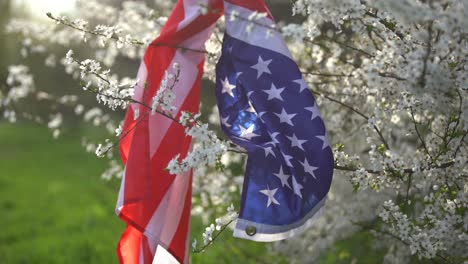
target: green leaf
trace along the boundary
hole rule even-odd
[[[342,151],[344,148],[344,144],[340,143],[338,143],[335,145],[335,149],[338,151]]]
[[[384,144],[380,144],[378,148],[377,149],[379,153],[383,155],[385,152],[385,145]]]
[[[459,63],[455,61],[456,62],[448,62],[448,65],[450,69],[453,69],[457,67]]]

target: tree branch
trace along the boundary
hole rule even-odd
[[[327,99],[331,101],[341,105],[349,109],[354,112],[368,121],[370,118],[366,115],[360,111],[349,105],[339,100],[333,98],[322,92],[314,91],[311,92],[313,93],[322,96]],[[374,130],[377,132],[382,143],[384,144],[385,148],[389,150],[390,148],[388,144],[380,130],[376,125],[373,125]]]
[[[234,220],[230,220],[227,224],[223,225],[219,231],[215,235],[208,243],[200,248],[193,249],[192,252],[195,253],[199,253],[204,252],[205,249],[209,247],[209,246],[213,244],[213,243],[225,230]]]
[[[414,126],[415,130],[420,141],[423,146],[424,149],[426,153],[431,160],[432,162],[433,158],[429,151],[425,142],[420,133],[417,125],[416,122],[414,115],[413,109],[414,108],[410,107],[410,113]]]

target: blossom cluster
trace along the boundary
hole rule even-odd
[[[192,243],[192,248],[193,252],[203,252],[206,248],[208,246],[215,240],[218,235],[234,221],[236,220],[238,216],[237,212],[235,212],[233,204],[231,204],[227,209],[227,214],[221,217],[215,219],[215,223],[211,223],[210,225],[206,227],[204,232],[202,234],[203,242],[203,246],[199,248],[198,246],[198,242],[195,238]]]
[[[176,96],[172,89],[177,81],[180,74],[180,67],[178,63],[173,63],[173,68],[176,72],[174,75],[165,70],[165,74],[162,80],[159,88],[156,94],[153,98],[152,107],[151,105],[153,115],[159,107],[163,112],[171,112],[176,108],[172,104]],[[169,83],[172,79],[174,84],[170,86]]]
[[[69,50],[66,54],[66,56],[62,61],[65,66],[66,64],[69,73],[80,72],[80,78],[82,81],[82,87],[85,91],[89,89],[96,94],[96,98],[99,103],[106,105],[113,110],[117,108],[124,108],[128,105],[129,101],[134,92],[134,88],[137,84],[137,80],[133,80],[129,78],[124,78],[119,82],[116,76],[110,76],[110,70],[103,70],[101,65],[98,61],[90,59],[79,61],[73,57],[73,51]]]
[[[16,112],[12,108],[8,106],[27,96],[29,94],[34,91],[34,82],[33,77],[30,73],[28,67],[24,65],[12,65],[7,68],[9,73],[5,83],[11,88],[5,96],[0,93],[0,107],[5,109],[3,112],[3,117],[11,122],[16,122]]]
[[[214,166],[220,161],[220,157],[228,150],[227,143],[219,139],[215,133],[215,132],[208,129],[208,124],[199,123],[198,120],[199,114],[195,115],[188,113],[182,113],[179,122],[182,124],[188,124],[185,130],[185,134],[191,137],[194,142],[192,150],[180,161],[180,154],[173,158],[169,163],[166,169],[172,174],[179,174],[182,172],[195,168],[203,166]]]

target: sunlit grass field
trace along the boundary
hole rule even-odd
[[[108,181],[102,180],[99,176],[106,163],[83,150],[80,144],[82,129],[71,129],[55,141],[47,129],[38,126],[22,124],[11,125],[0,122],[0,224],[3,228],[0,234],[0,263],[117,263],[115,248],[125,225],[113,212],[120,182],[116,180]],[[218,243],[204,253],[192,256],[192,263],[234,263],[229,260],[242,260],[246,263],[270,262],[273,260],[264,257],[266,250],[265,245],[232,238],[228,231],[221,235]],[[203,226],[200,220],[195,218],[192,222],[193,235],[201,237]]]
[[[0,123],[0,224],[2,228],[0,235],[0,263],[117,263],[115,248],[125,224],[113,213],[120,182],[116,180],[108,181],[102,180],[99,176],[105,166],[105,162],[84,151],[80,144],[81,134],[90,132],[81,127],[70,128],[56,141],[46,128],[30,124],[11,124]],[[192,263],[289,263],[284,258],[267,253],[266,244],[247,241],[233,238],[231,231],[222,233],[217,242],[204,253],[192,255]],[[354,256],[362,256],[357,263],[381,263],[381,253],[369,251],[368,234],[354,236],[351,240],[340,242],[326,254],[320,257],[320,263],[353,263]],[[196,237],[200,240],[204,227],[199,218],[193,218],[192,223],[192,237]]]
[[[124,225],[114,214],[115,197],[118,186],[117,182],[107,182],[100,179],[98,175],[105,165],[82,150],[77,133],[67,134],[58,140],[54,140],[47,129],[31,125],[19,125],[15,126],[0,124],[0,202],[1,212],[0,223],[3,229],[0,233],[0,263],[113,263],[117,261],[114,249]]]

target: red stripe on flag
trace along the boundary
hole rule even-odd
[[[145,184],[149,187],[152,195],[146,200],[141,203],[129,205],[122,210],[122,214],[139,219],[138,227],[144,229],[164,196],[176,176],[169,174],[165,169],[170,160],[176,155],[180,153],[185,157],[190,147],[191,138],[186,136],[183,128],[180,124],[172,123],[164,137],[157,151],[151,160],[150,166],[152,173],[151,180]],[[199,111],[199,107],[201,87],[201,81],[203,62],[198,65],[198,76],[192,88],[182,104],[181,109],[185,111],[196,113]],[[137,215],[139,217],[133,217]]]
[[[117,247],[117,253],[120,263],[127,263],[131,264],[139,262],[140,245],[142,234],[141,232],[131,226],[127,224],[126,228],[122,235]]]
[[[124,132],[121,137],[119,147],[122,161],[125,166],[126,164],[128,159],[128,155],[130,150],[132,139],[133,141],[134,130],[130,129],[135,125],[134,117],[134,113],[132,107],[128,107],[127,113],[126,113],[123,124],[122,129]]]
[[[179,0],[173,8],[172,12],[161,31],[160,34],[157,39],[166,34],[172,34],[177,31],[176,30],[179,23],[183,21],[185,16],[184,9],[183,1]]]
[[[171,243],[168,250],[174,256],[175,256],[180,263],[184,263],[186,251],[187,241],[189,235],[191,206],[192,190],[191,183],[192,185],[192,174],[191,172],[190,177],[189,189],[186,195],[185,200],[183,211],[177,230]]]
[[[147,131],[148,129],[148,116],[145,117],[141,116],[143,120],[138,123],[134,133],[126,165],[126,179],[132,179],[125,182],[124,205],[131,203],[135,203],[144,200],[152,194],[148,184],[151,180],[150,172],[149,168],[150,164],[149,149],[149,139]]]
[[[140,263],[143,264],[152,264],[153,260],[153,254],[151,249],[150,248],[148,238],[145,236],[143,236],[142,239],[142,247],[144,263]]]
[[[120,263],[138,263],[138,257],[142,257],[145,263],[151,263],[153,254],[148,239],[143,233],[147,230],[147,226],[166,194],[173,186],[175,177],[184,177],[171,175],[165,171],[167,164],[178,152],[184,157],[190,147],[191,137],[186,137],[183,127],[176,123],[171,123],[167,129],[160,132],[164,134],[153,156],[151,156],[150,141],[149,119],[159,121],[166,117],[145,115],[150,110],[140,105],[129,106],[125,119],[123,131],[133,130],[122,139],[120,146],[122,161],[126,166],[123,192],[123,204],[120,208],[119,216],[130,225],[123,234],[118,249]],[[196,77],[193,84],[187,85],[182,85],[174,89],[190,89],[185,98],[181,97],[181,105],[175,116],[179,116],[181,111],[198,112],[200,99],[201,80],[203,65],[199,58],[184,55],[183,50],[176,51],[175,46],[182,45],[182,41],[196,36],[196,34],[210,27],[219,18],[219,13],[211,13],[205,16],[197,16],[192,13],[187,16],[196,18],[178,31],[179,25],[185,18],[183,1],[179,0],[160,36],[152,43],[167,43],[173,46],[149,46],[142,61],[147,68],[146,84],[144,89],[142,101],[147,105],[152,105],[152,97],[156,94],[166,70],[171,69],[171,64],[176,54],[192,59],[189,63],[198,63]],[[182,212],[178,224],[173,235],[169,232],[169,241],[161,243],[170,243],[171,251],[177,259],[183,262],[186,256],[186,244],[189,229],[191,202],[191,186],[188,186],[184,197],[180,204]],[[222,1],[210,1],[210,6],[215,6],[222,12]],[[140,120],[135,121],[133,107],[140,109]],[[196,49],[203,49],[202,42],[193,46],[202,45]],[[190,3],[192,9],[186,9],[194,11],[194,4]],[[163,228],[166,222],[161,222]],[[206,36],[201,35],[203,41]],[[191,42],[185,44],[190,46]],[[181,65],[182,70],[185,65]]]
[[[217,21],[217,20],[223,13],[223,2],[210,0],[208,6],[208,14],[199,16],[186,26],[178,31],[177,30],[179,24],[172,23],[166,30],[162,31],[160,35],[157,39],[152,42],[152,45],[158,46],[159,45],[163,46],[166,45],[176,46],[185,40],[199,33],[207,28]],[[184,15],[183,6],[183,1],[178,1],[173,13],[177,15]],[[170,22],[169,18],[166,24]]]
[[[151,105],[153,96],[155,95],[160,86],[161,81],[165,75],[165,71],[173,65],[170,65],[177,51],[176,49],[169,47],[163,47],[149,46],[145,54],[144,59],[146,65],[148,69],[147,87],[144,91],[144,101],[147,105]]]

